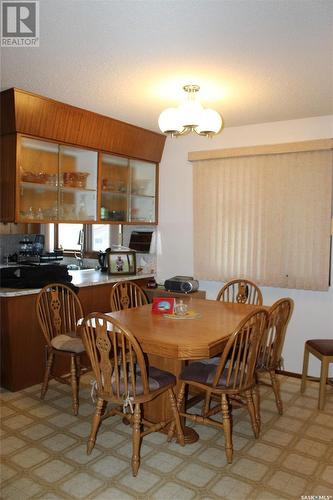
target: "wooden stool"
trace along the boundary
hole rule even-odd
[[[310,353],[317,357],[321,362],[320,384],[318,408],[321,410],[324,409],[326,392],[326,384],[328,380],[328,372],[329,364],[333,362],[333,340],[325,339],[314,339],[306,341],[305,345],[303,365],[301,389],[301,393],[303,393],[305,389],[306,381],[309,377],[307,375],[308,369],[309,353]]]

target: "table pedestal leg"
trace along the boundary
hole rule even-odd
[[[187,426],[183,427],[184,437],[185,445],[192,444],[199,440],[199,436],[197,432],[192,428]]]
[[[145,418],[153,422],[158,422],[172,418],[172,412],[170,406],[168,395],[165,393],[156,398],[156,399],[144,405],[144,410]],[[176,359],[164,358],[154,355],[148,355],[149,363],[151,365],[174,374],[178,378],[185,365],[185,361]],[[186,426],[184,417],[181,417],[181,423],[183,428],[185,444],[191,444],[195,442],[199,439],[198,433],[192,428]],[[178,382],[175,388],[175,393],[176,399],[181,386]],[[169,431],[167,426],[162,432],[166,433]]]

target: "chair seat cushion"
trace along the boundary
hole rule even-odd
[[[171,373],[157,368],[152,366],[150,366],[148,370],[149,389],[152,391],[156,390],[161,389],[161,388],[171,384],[176,384],[176,377],[172,374]]]
[[[85,351],[85,349],[81,338],[68,335],[62,334],[55,337],[51,340],[51,344],[55,349],[68,352],[79,354]]]
[[[172,374],[166,371],[164,371],[152,366],[151,365],[147,371],[149,390],[152,392],[158,390],[170,384],[176,384],[176,377]],[[137,366],[136,377],[136,395],[143,395],[143,387],[141,375],[140,371]],[[125,388],[123,380],[120,380],[120,391],[123,392]],[[115,385],[112,389],[116,390]]]
[[[306,341],[306,344],[314,349],[324,356],[333,356],[333,340],[327,339],[314,339]]]
[[[149,388],[150,392],[153,392],[169,385],[176,385],[176,377],[172,374],[170,372],[164,371],[152,366],[150,366],[147,372]],[[136,383],[135,387],[136,395],[139,396],[143,394],[143,386],[140,369],[137,367],[135,375],[135,379]],[[125,386],[124,379],[122,376],[119,381],[119,390],[120,394],[125,393]],[[117,387],[115,381],[115,375],[112,375],[112,390],[117,394]],[[130,392],[129,396],[133,397],[131,382],[129,385]],[[95,379],[92,384],[97,389],[97,384]],[[104,384],[104,380],[102,375],[102,384]],[[131,378],[129,374],[129,381]]]
[[[220,358],[218,357],[216,358],[206,359],[198,361],[191,363],[184,368],[180,376],[180,379],[185,380],[192,381],[207,385],[211,385],[213,381]],[[220,388],[226,387],[226,368],[222,373],[218,383],[217,387]],[[230,379],[229,386],[233,384],[233,380]]]

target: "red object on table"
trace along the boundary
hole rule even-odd
[[[153,299],[152,308],[152,312],[158,314],[173,314],[174,310],[175,300],[174,298],[164,297],[154,297]]]

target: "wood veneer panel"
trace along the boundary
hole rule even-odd
[[[42,382],[44,376],[45,366],[45,347],[46,343],[35,313],[35,303],[37,294],[4,298],[1,296],[1,319],[2,323],[1,334],[1,386],[15,392],[22,389]],[[67,360],[56,356],[53,371],[58,374],[70,373],[70,366]]]
[[[36,295],[29,295],[6,298],[1,298],[2,327],[1,332],[1,385],[6,388],[12,391],[16,391],[25,387],[29,387],[42,381],[44,372],[44,347],[45,343],[37,321],[37,317],[34,313]]]
[[[0,132],[2,135],[7,134],[14,133],[16,129],[15,123],[14,102],[14,94],[13,89],[8,89],[8,90],[1,92],[0,99],[0,103],[1,107],[0,112]]]
[[[15,220],[15,188],[16,184],[15,180],[16,176],[16,171],[15,167],[16,163],[16,137],[15,133],[10,135],[2,136],[0,145],[1,151],[0,180],[0,190],[1,194],[0,209],[0,217],[2,222],[11,222]]]
[[[161,159],[166,138],[165,136],[127,123],[47,98],[13,88],[3,93],[2,99],[8,98],[3,113],[5,125],[2,133],[6,134],[16,132],[67,143],[109,152],[159,163]],[[12,108],[14,102],[15,108],[14,119]]]

